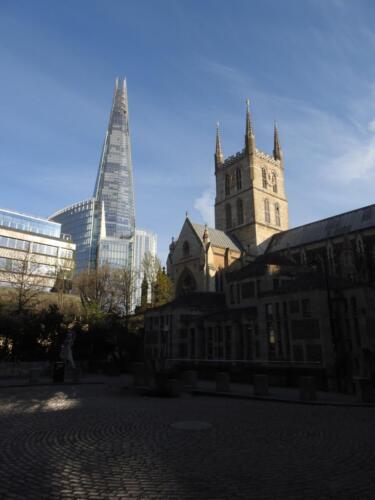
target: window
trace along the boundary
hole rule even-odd
[[[335,258],[334,251],[333,247],[331,245],[327,247],[328,261],[328,265],[330,274],[333,275],[335,274],[336,268]]]
[[[189,257],[190,253],[190,247],[188,242],[186,241],[184,241],[182,251],[183,249],[183,257]]]
[[[274,171],[272,174],[272,180],[273,192],[276,193],[278,192],[277,179],[276,173]]]
[[[243,224],[244,222],[243,204],[243,203],[242,199],[238,199],[237,202],[237,223],[239,224]]]
[[[232,214],[231,207],[228,203],[225,208],[226,216],[226,228],[229,229],[232,227]]]
[[[226,195],[230,195],[230,177],[231,176],[227,175],[225,177],[225,193]]]
[[[272,316],[273,314],[273,304],[271,303],[269,303],[265,305],[265,312],[266,316]]]
[[[269,201],[270,200],[266,199],[264,201],[265,222],[268,223],[272,222],[271,221],[270,216],[270,210]]]
[[[275,203],[275,224],[280,227],[281,223],[280,218],[280,208],[278,203]]]
[[[236,173],[236,184],[237,190],[241,190],[242,188],[242,177],[240,168],[237,168]]]
[[[230,286],[230,303],[233,304],[235,303],[234,292],[234,286],[232,283]]]
[[[250,298],[255,296],[255,285],[253,281],[248,282],[242,283],[241,288],[241,295],[243,299],[245,299]]]
[[[72,259],[73,257],[73,251],[69,249],[67,249],[61,248],[60,251],[60,255],[59,253],[60,258]]]
[[[267,176],[266,169],[264,168],[262,168],[262,184],[264,189],[268,188],[267,187]]]
[[[53,256],[57,256],[58,248],[58,247],[51,246],[38,243],[33,243],[33,252],[46,255]]]
[[[27,251],[29,250],[29,242],[27,241],[13,238],[4,236],[0,236],[0,246],[15,249]]]
[[[0,257],[0,270],[11,271],[12,267],[12,260],[8,258]]]

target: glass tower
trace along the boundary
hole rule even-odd
[[[125,80],[116,79],[115,87],[108,127],[106,133],[99,166],[93,198],[72,205],[55,213],[50,219],[62,224],[62,230],[72,235],[73,242],[77,244],[76,259],[76,274],[89,269],[93,269],[106,264],[112,268],[131,267],[136,275],[136,295],[133,302],[140,301],[142,276],[141,275],[142,261],[146,252],[156,255],[156,235],[148,231],[135,228],[135,207],[133,187],[133,179],[129,125],[127,88]]]
[[[104,202],[106,225],[106,234],[108,238],[125,239],[132,238],[135,230],[135,213],[130,140],[126,80],[120,81],[116,79],[115,89],[109,123],[103,147],[99,169],[94,192],[94,197],[100,202]]]

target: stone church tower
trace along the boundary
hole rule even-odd
[[[283,153],[280,146],[277,126],[274,127],[274,147],[272,156],[262,152],[256,148],[249,107],[249,102],[247,100],[245,146],[242,151],[225,159],[222,152],[220,137],[218,127],[216,135],[215,168],[216,184],[215,217],[215,227],[237,238],[244,248],[251,254],[262,253],[262,244],[274,234],[288,229],[288,203],[285,192]]]

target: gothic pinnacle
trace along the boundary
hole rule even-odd
[[[275,160],[279,160],[282,161],[283,157],[283,156],[280,144],[278,130],[276,122],[274,124],[274,143],[273,156]]]
[[[219,166],[223,164],[224,160],[223,153],[222,153],[220,137],[219,128],[219,122],[217,122],[216,127],[216,140],[215,159],[215,167],[218,168]]]
[[[251,120],[250,107],[250,102],[248,98],[246,101],[246,125],[245,144],[248,154],[253,154],[255,151],[255,137],[253,131]]]

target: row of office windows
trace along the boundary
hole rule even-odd
[[[54,237],[60,237],[61,228],[60,225],[54,222],[45,220],[39,220],[35,218],[28,216],[16,213],[11,213],[4,210],[0,209],[0,226],[13,228],[18,230],[32,232],[46,235]]]
[[[18,273],[26,273],[30,275],[37,276],[54,276],[56,271],[55,266],[44,264],[39,264],[27,262],[20,260],[13,259],[2,257],[0,257],[0,270],[3,271]]]
[[[24,251],[28,251],[30,250],[34,253],[36,253],[56,257],[58,254],[58,247],[42,244],[5,236],[0,236],[0,247],[20,250]],[[73,250],[61,248],[60,253],[60,257],[70,259],[73,257]]]

